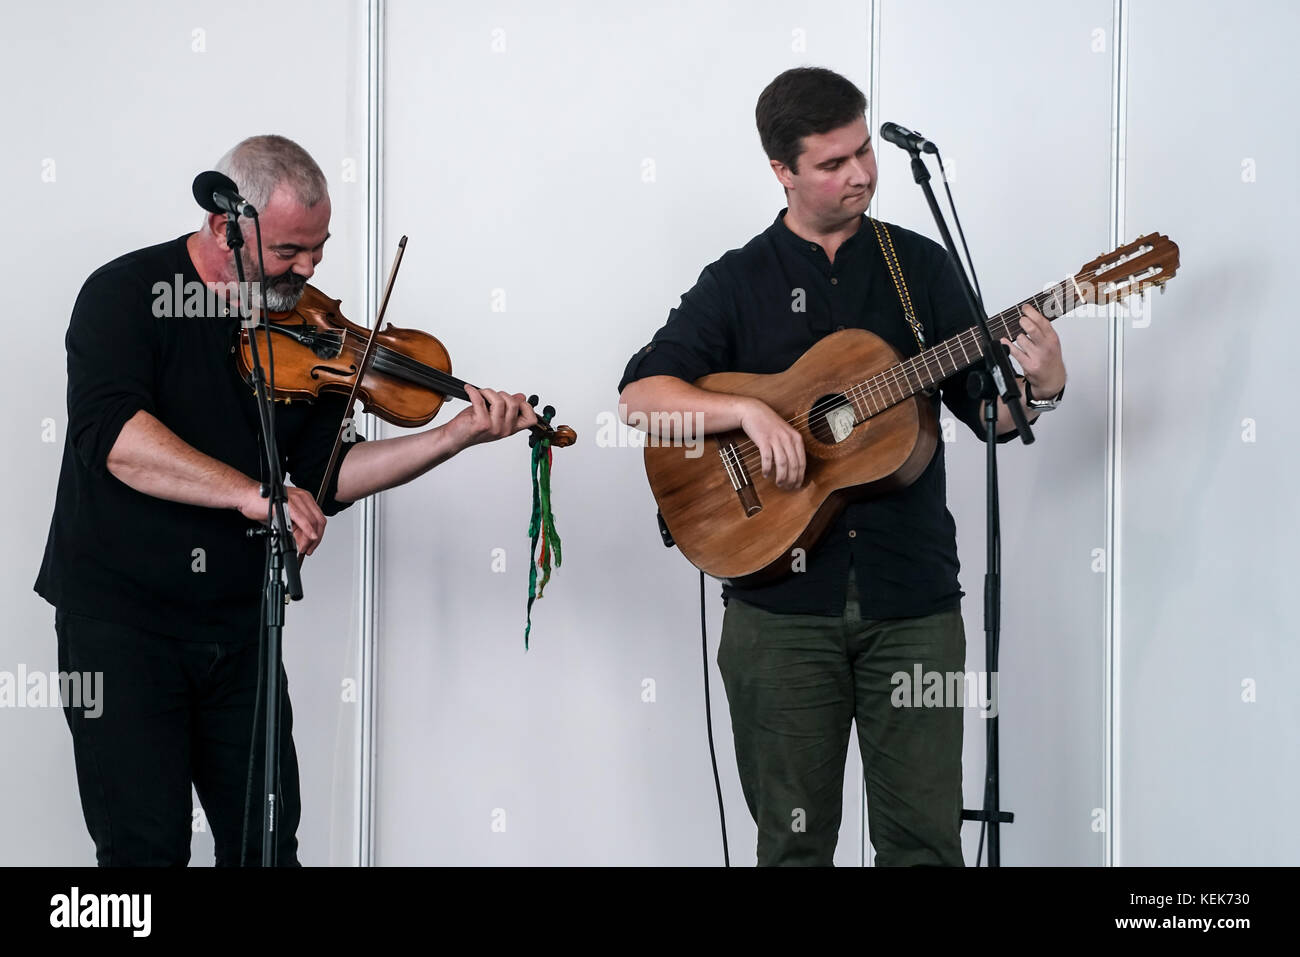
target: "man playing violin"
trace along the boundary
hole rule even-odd
[[[831,864],[837,841],[850,724],[856,723],[868,798],[870,835],[878,865],[962,865],[959,829],[962,803],[962,713],[959,707],[895,707],[893,674],[963,672],[965,653],[954,524],[946,504],[943,442],[923,474],[909,487],[846,508],[807,557],[807,566],[770,585],[723,588],[726,608],[718,661],[727,692],[743,792],[758,829],[758,864]],[[620,384],[620,409],[657,421],[686,412],[709,433],[742,429],[761,453],[761,471],[783,490],[803,486],[807,459],[801,434],[760,399],[698,389],[692,382],[715,372],[781,373],[821,338],[845,327],[867,329],[908,357],[920,351],[903,305],[903,287],[890,279],[884,244],[865,215],[876,185],[876,166],[861,92],[848,80],[825,69],[799,68],[778,75],[760,96],[755,114],[761,141],[789,205],[761,235],[707,267],[650,343],[631,358]],[[956,273],[943,248],[916,233],[890,225],[889,230],[925,342],[939,343],[971,325]],[[1040,401],[1027,410],[1030,420],[1061,397],[1066,380],[1058,336],[1044,316],[1028,307],[1016,342],[1005,341]],[[982,439],[981,406],[967,394],[965,371],[948,378],[930,401],[943,404]],[[1015,433],[1009,411],[998,402],[998,430],[1005,440]]]
[[[66,338],[68,358],[68,427],[54,513],[36,590],[55,607],[60,670],[103,673],[106,703],[97,718],[67,707],[83,811],[100,865],[186,865],[190,855],[193,786],[212,826],[218,866],[256,861],[261,831],[260,802],[249,807],[247,849],[241,852],[258,672],[259,607],[264,579],[264,542],[246,531],[267,518],[268,502],[259,492],[264,468],[253,392],[238,374],[233,354],[242,310],[239,302],[215,297],[216,315],[172,315],[160,287],[237,288],[223,214],[210,214],[200,231],[117,258],[90,275],[76,300]],[[315,403],[276,404],[276,439],[289,476],[288,513],[298,553],[309,556],[321,543],[328,517],[367,495],[406,483],[473,445],[505,438],[538,422],[523,395],[465,387],[471,404],[443,426],[392,439],[346,442],[320,506],[311,492],[320,486],[343,418],[344,398],[325,394]],[[237,144],[218,164],[260,212],[267,275],[265,306],[275,312],[293,309],[322,257],[332,214],[325,176],[304,149],[281,136],[257,136]],[[277,854],[281,864],[296,864],[300,794],[290,706],[282,670],[281,781]],[[253,229],[245,228],[244,268],[250,280],[258,275]],[[260,735],[253,751],[252,780],[262,781]]]

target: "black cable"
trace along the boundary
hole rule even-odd
[[[275,417],[274,386],[275,381],[273,343],[270,334],[270,323],[266,301],[266,278],[259,218],[253,218],[257,243],[260,283],[259,291],[260,299],[260,324],[263,325],[268,359],[268,381],[267,394],[269,398],[269,418],[272,434],[274,434]],[[278,471],[280,465],[277,461],[276,466]]]
[[[729,852],[725,820],[725,813],[718,772],[712,727],[708,653],[707,646],[707,629],[705,595],[705,577],[703,571],[700,571],[700,601],[702,648],[706,713],[706,724],[712,768],[719,809],[725,868],[730,866]]]
[[[254,757],[263,687],[265,643],[266,637],[266,613],[265,590],[263,590],[259,613],[258,638],[258,669],[255,694],[255,703],[248,756],[246,788],[241,835],[239,867],[246,866],[248,843],[250,810],[252,801],[254,769]],[[264,567],[263,582],[270,575],[270,556],[268,550]]]
[[[935,153],[949,204],[966,257],[975,291],[981,310],[985,309],[977,275],[974,267],[973,262],[955,206],[949,183],[941,156],[936,148]]]
[[[275,436],[275,371],[273,338],[270,334],[271,327],[267,302],[267,286],[262,238],[260,228],[260,218],[254,216],[254,221],[257,243],[260,282],[260,308],[267,353],[269,418],[271,434]],[[274,814],[282,814],[282,750],[278,742],[276,751],[278,757],[275,772]],[[282,680],[283,670],[281,664],[281,673],[274,677],[280,687],[280,692],[277,696],[277,715],[276,724],[277,736],[282,742],[283,736],[281,731],[284,706],[284,684]],[[284,514],[291,540],[292,521],[286,496]],[[275,465],[277,483],[283,487],[283,472],[282,463],[277,461]],[[271,676],[263,674],[265,670],[259,661],[259,693],[260,683],[263,678],[269,683]],[[278,854],[273,844],[271,860],[278,866]],[[264,831],[262,838],[263,845],[269,840],[275,841],[274,834],[268,836]],[[262,627],[264,639],[269,625],[264,621]],[[296,549],[289,557],[289,561],[297,561]],[[268,529],[271,524],[268,511]],[[281,660],[283,652],[283,644],[281,644]]]
[[[991,479],[993,487],[993,505],[994,527],[998,530],[993,544],[994,554],[994,566],[991,573],[1000,578],[1001,543],[1000,536],[1000,497],[997,493],[997,462],[996,457],[992,460]],[[981,825],[975,867],[980,866],[992,798],[991,792],[992,778],[985,767],[985,784],[982,809],[985,813]],[[992,676],[996,674],[1001,630],[999,621],[992,650],[993,661],[986,661],[986,680],[989,684],[990,695],[989,708],[996,709],[996,704],[992,699]],[[990,754],[993,740],[993,716],[986,718],[986,755]]]
[[[955,205],[941,156],[936,149],[936,157],[949,204],[967,262],[980,310],[986,312],[977,275]],[[992,780],[986,766],[984,795],[982,809],[985,813],[981,822],[975,867],[980,867],[990,808]],[[1000,529],[999,503],[997,493],[997,463],[994,457],[991,469],[991,480],[993,484],[993,501],[992,506],[995,528]],[[999,620],[992,652],[994,661],[986,663],[986,681],[991,681],[991,676],[996,674],[997,655],[1001,629]],[[1000,583],[1000,532],[994,541],[995,567],[989,571]],[[992,717],[986,726],[986,755],[991,753],[993,734]],[[990,708],[995,707],[991,697],[992,687],[990,683]]]
[[[264,666],[268,633],[266,593],[263,588],[258,621],[258,668],[255,694],[256,698],[250,736],[244,809],[242,822],[239,866],[244,866],[247,859],[249,828],[253,788],[254,761],[262,699],[265,692],[266,670]],[[273,340],[270,334],[270,321],[267,316],[266,295],[266,278],[259,218],[253,217],[258,255],[259,278],[258,297],[259,324],[263,326],[267,351],[268,373],[268,423],[273,435],[275,425]],[[266,475],[262,484],[268,489],[267,544],[263,583],[269,577],[272,545],[269,536],[274,528],[274,488],[271,476]],[[276,788],[277,798],[281,790],[279,767],[277,767]],[[264,449],[259,457],[259,469],[263,468],[267,456]],[[264,825],[261,838],[263,845],[267,839]],[[251,301],[241,301],[241,307],[254,305]],[[256,336],[255,328],[248,331],[250,336]],[[280,463],[276,462],[275,469],[280,474]],[[245,289],[240,293],[247,296],[249,290]],[[282,715],[283,706],[281,702],[278,710]]]

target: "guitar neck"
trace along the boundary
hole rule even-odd
[[[979,329],[972,327],[876,375],[860,384],[853,398],[861,413],[875,414],[913,395],[931,388],[982,359],[984,352]],[[1021,332],[1021,307],[1031,305],[1051,321],[1070,312],[1084,301],[1078,277],[1070,278],[986,320],[995,343],[1004,337],[1014,340]]]

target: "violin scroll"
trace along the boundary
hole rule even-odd
[[[576,441],[577,436],[575,431],[567,425],[553,427],[549,424],[556,411],[554,407],[548,404],[543,409],[539,415],[539,424],[530,427],[531,434],[529,438],[529,447],[534,447],[539,439],[547,438],[552,448],[564,448],[573,445]],[[536,410],[536,405],[540,398],[535,394],[528,397],[528,404]]]

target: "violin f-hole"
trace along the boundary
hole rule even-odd
[[[322,371],[326,372],[338,377],[349,378],[355,375],[357,371],[356,365],[351,365],[345,369],[340,369],[324,365],[316,365],[310,370],[310,374],[313,379],[320,379]]]

